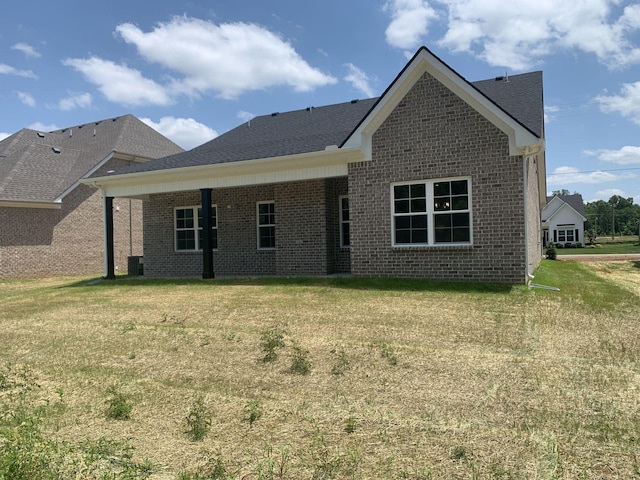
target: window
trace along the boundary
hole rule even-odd
[[[567,243],[576,241],[575,240],[574,233],[573,225],[571,229],[566,229],[558,230],[557,236],[558,238],[558,242],[564,243],[567,242]]]
[[[203,238],[202,221],[202,209],[197,205],[192,207],[179,207],[175,209],[175,247],[176,251],[198,251],[202,249]],[[212,212],[213,249],[217,249],[217,207],[213,204]]]
[[[340,218],[340,247],[350,247],[350,228],[349,205],[349,198],[346,196],[339,196]]]
[[[434,180],[396,184],[392,185],[393,245],[397,246],[455,244],[471,244],[471,204],[470,179],[466,178]]]
[[[259,202],[257,206],[258,244],[258,249],[273,249],[276,247],[275,240],[275,202]]]

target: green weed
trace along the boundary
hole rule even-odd
[[[194,441],[200,441],[205,437],[212,423],[210,415],[205,405],[202,397],[198,397],[190,407],[186,420],[188,426],[187,435]]]

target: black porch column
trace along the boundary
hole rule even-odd
[[[111,280],[115,279],[114,258],[114,233],[113,210],[113,197],[104,196],[105,220],[105,265],[106,274],[105,278]]]
[[[215,278],[213,266],[213,241],[212,218],[212,189],[210,188],[201,189],[202,226],[203,234],[202,254],[203,268],[202,278],[205,279]]]

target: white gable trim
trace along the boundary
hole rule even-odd
[[[440,60],[423,46],[387,90],[369,113],[343,145],[345,147],[361,147],[365,155],[366,159],[370,160],[372,153],[371,148],[372,136],[423,75],[428,73],[450,90],[507,135],[509,139],[509,152],[511,156],[530,155],[544,151],[544,140],[539,138],[481,93],[467,81]]]
[[[575,210],[572,206],[565,202],[561,200],[563,204],[557,209],[548,217],[546,221],[548,222],[552,220],[560,211],[566,208],[570,209],[578,218],[582,219],[583,222],[586,222],[587,220],[585,217]]]

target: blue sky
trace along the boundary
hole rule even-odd
[[[619,0],[582,0],[574,3],[545,0],[357,0],[306,2],[295,0],[260,0],[159,2],[147,0],[93,2],[70,0],[54,3],[35,0],[11,3],[3,8],[3,28],[0,32],[0,139],[25,127],[47,131],[132,113],[185,148],[195,147],[254,116],[380,95],[421,45],[426,46],[469,81],[538,70],[544,71],[547,151],[548,191],[564,189],[581,193],[587,202],[617,194],[640,201],[640,4]]]

